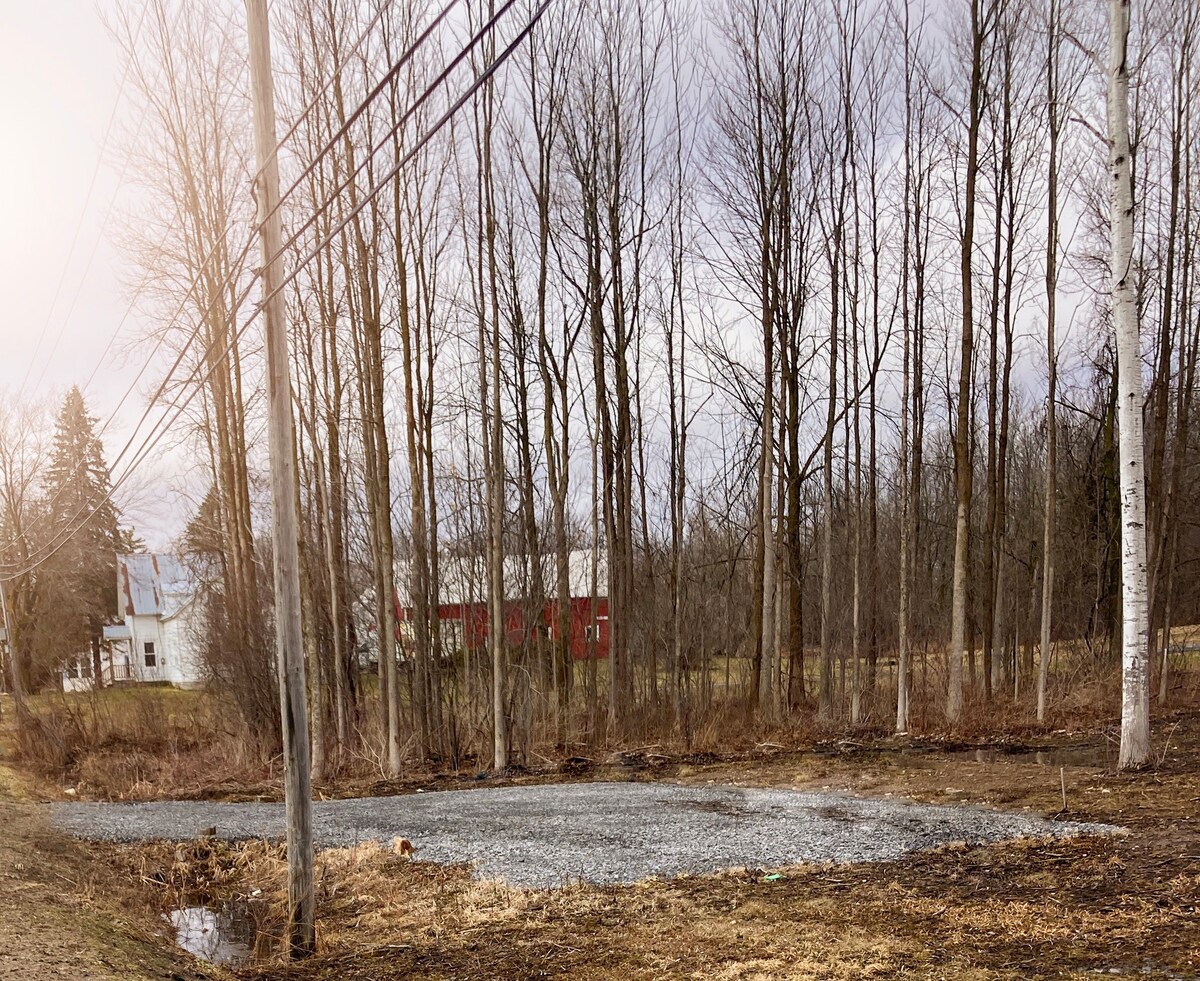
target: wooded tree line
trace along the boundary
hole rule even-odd
[[[63,667],[100,677],[103,627],[117,616],[116,553],[134,551],[142,546],[110,498],[111,478],[97,430],[79,389],[73,386],[54,415],[40,404],[9,406],[0,412],[0,479],[3,483],[0,531],[4,539],[4,563],[15,571],[28,569],[34,557],[46,557],[34,568],[5,583],[0,602],[0,622],[13,655],[0,666],[1,689],[13,693],[21,710],[24,692],[59,683]]]
[[[1043,721],[1094,679],[1114,676],[1120,636],[1120,502],[1103,55],[1109,23],[1097,4],[1067,0],[960,0],[939,6],[877,0],[590,0],[550,5],[525,43],[428,142],[420,138],[537,11],[529,0],[451,4],[278,0],[272,8],[281,108],[288,264],[305,263],[290,285],[311,727],[317,774],[363,757],[394,773],[407,757],[527,759],[537,744],[673,734],[687,741],[732,719],[779,723],[800,717],[905,730],[959,723],[967,703],[1018,703]],[[203,396],[186,411],[188,447],[204,461],[204,493],[184,543],[207,560],[212,585],[210,663],[265,749],[279,729],[267,629],[260,352],[241,334],[254,228],[247,74],[238,12],[217,1],[152,0],[113,20],[143,113],[128,151],[142,190],[126,246],[139,263],[142,312]],[[1158,699],[1167,700],[1181,675],[1169,627],[1198,621],[1194,408],[1200,315],[1197,281],[1196,5],[1185,0],[1135,3],[1132,57],[1133,285],[1143,338],[1151,639]],[[569,616],[570,552],[590,548],[596,592],[609,598],[610,660],[572,664],[568,647],[532,629],[518,645],[504,637],[506,603]],[[457,650],[436,616],[446,561],[477,556],[490,625],[488,650]],[[177,398],[189,382],[172,375],[161,399]]]

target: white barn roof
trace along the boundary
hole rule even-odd
[[[438,603],[443,604],[468,604],[486,601],[487,592],[487,557],[483,555],[456,557],[439,556],[438,568]],[[579,549],[568,552],[568,576],[570,593],[573,598],[607,596],[607,554],[603,551],[598,553],[595,589],[592,580],[592,553],[590,549]],[[505,597],[513,600],[526,597],[530,590],[530,579],[526,566],[530,560],[521,555],[508,555],[504,561]],[[547,598],[553,598],[556,590],[556,557],[551,553],[530,557],[540,570]],[[411,605],[408,598],[409,567],[407,562],[398,562],[396,569],[396,586],[402,605]]]

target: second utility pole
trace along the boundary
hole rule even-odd
[[[256,153],[258,166],[257,190],[262,256],[262,287],[266,353],[277,668],[280,690],[285,776],[289,912],[289,941],[292,957],[305,957],[315,952],[311,770],[301,612],[296,472],[285,302],[280,288],[282,235],[278,209],[279,175],[267,0],[246,0]]]

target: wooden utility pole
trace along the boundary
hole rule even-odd
[[[256,180],[263,268],[262,275],[266,353],[277,663],[285,769],[290,947],[293,958],[315,954],[311,770],[307,716],[305,666],[301,616],[301,594],[294,433],[284,298],[280,289],[281,271],[279,257],[282,247],[281,222],[278,211],[279,175],[267,0],[246,0],[258,176]]]
[[[7,598],[7,581],[0,581],[0,608],[3,614],[4,642],[0,649],[7,653],[7,660],[11,670],[13,687],[12,691],[18,729],[23,726],[26,712],[24,700],[24,690],[20,664],[17,658]],[[3,691],[3,676],[2,665],[0,665],[0,691]],[[99,684],[99,677],[95,682]]]
[[[5,684],[4,667],[6,662],[12,665],[14,677],[17,672],[15,662],[12,656],[11,637],[9,622],[6,592],[6,581],[0,579],[0,606],[3,612],[3,641],[0,645],[0,654],[4,654],[5,658],[0,661],[0,696],[6,693]],[[2,709],[3,701],[0,697],[0,722],[2,722]],[[19,681],[14,681],[15,686],[19,691]]]

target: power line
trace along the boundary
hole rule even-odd
[[[274,216],[284,202],[300,185],[303,179],[334,149],[351,126],[403,67],[456,5],[459,0],[450,0],[447,4],[415,41],[406,48],[382,79],[352,112],[346,122],[312,159],[303,172],[263,220]],[[169,327],[178,322],[201,281],[208,266],[229,235],[233,225],[227,225],[223,233],[204,257],[184,296],[169,319],[167,328],[160,331],[158,340],[118,402],[96,434],[98,439],[108,430],[164,344]],[[203,323],[213,313],[218,301],[214,300],[205,311],[154,394],[150,398],[129,439],[113,462],[116,467],[129,449],[159,398],[164,394],[174,372],[185,358]],[[308,104],[276,147],[276,154],[311,113],[381,18],[386,7],[381,7],[366,29],[361,33],[346,56],[337,66],[334,74]],[[219,298],[240,273],[253,245],[254,236],[250,235],[216,294]],[[131,301],[92,372],[84,388],[91,384],[121,329],[136,305],[136,299]],[[230,312],[233,317],[249,293],[249,289],[260,276],[256,272],[241,295],[235,301]],[[51,500],[45,513],[51,513],[61,494],[62,487]],[[327,202],[317,211],[317,215],[332,203]],[[3,548],[10,547],[17,542],[13,538]],[[74,470],[77,476],[83,464]],[[344,189],[344,183],[334,194]]]
[[[47,553],[18,571],[0,575],[0,582],[7,582],[27,574],[56,554],[115,494],[202,390],[218,364],[226,360],[265,307],[266,302],[287,287],[299,274],[400,171],[411,162],[424,147],[511,56],[532,31],[554,0],[543,0],[527,24],[492,63],[477,76],[472,84],[424,134],[414,147],[398,160],[385,176],[368,190],[362,200],[282,280],[270,294],[261,298],[253,313],[236,332],[219,359],[210,362],[208,368],[183,402],[175,405],[174,415],[167,419],[171,406],[162,416],[119,478],[113,482],[103,498],[91,508],[91,513],[63,538],[61,532],[57,537],[62,538]],[[407,119],[431,94],[434,89],[447,75],[444,71],[401,118]],[[238,308],[262,274],[257,271],[235,302],[234,309]],[[333,204],[332,197],[324,203],[302,228],[309,228],[317,216]],[[293,236],[265,266],[278,260],[288,249],[297,236]],[[478,40],[478,34],[451,64],[457,65]],[[182,384],[186,385],[195,380],[196,368]],[[78,511],[68,526],[88,509],[86,505]],[[493,25],[498,18],[494,16],[485,29]],[[510,0],[501,13],[516,1]],[[392,135],[399,128],[393,126]]]
[[[273,207],[266,217],[273,217],[291,195],[298,189],[304,178],[311,174],[320,161],[334,149],[353,123],[364,113],[369,104],[398,73],[459,1],[450,0],[447,4],[416,40],[406,49],[384,77],[352,112],[344,125],[325,144],[309,163],[300,176],[280,198],[279,203]],[[336,66],[334,74],[306,106],[276,147],[276,154],[316,107],[320,99],[324,95],[382,17],[385,7],[381,7],[366,29],[361,33],[344,59]],[[177,321],[182,314],[201,276],[232,229],[228,225],[222,236],[211,248],[200,264],[200,271],[190,285],[188,292],[170,319],[171,324]],[[142,367],[116,407],[102,426],[99,435],[105,432],[161,348],[167,332],[163,330],[155,346],[143,363]],[[240,271],[240,265],[248,255],[253,243],[252,234],[234,264],[239,267],[235,272]],[[125,322],[135,305],[136,301],[128,306],[120,324]],[[99,370],[99,362],[89,377],[89,382]],[[111,348],[115,335],[105,349],[105,356]],[[222,284],[222,288],[232,284],[228,277]],[[345,186],[344,182],[334,193],[339,193]],[[160,395],[160,391],[150,398],[152,402]],[[138,427],[146,420],[144,416],[139,422]],[[510,0],[505,9],[516,1]],[[205,316],[212,312],[211,305]]]
[[[326,144],[326,148],[307,165],[280,197],[279,201],[268,213],[267,218],[272,217],[282,205],[312,173],[329,148],[340,142],[354,124],[365,112],[369,106],[396,77],[419,47],[423,44],[457,4],[459,0],[450,0],[442,10],[361,101]],[[317,102],[315,98],[308,108],[313,108]],[[296,130],[295,124],[287,135],[289,136]],[[328,90],[327,86],[317,98]],[[516,0],[510,0],[508,7]]]
[[[414,147],[398,160],[382,179],[368,189],[363,198],[281,281],[271,293],[261,298],[254,311],[242,326],[222,355],[222,360],[227,357],[264,308],[266,303],[290,285],[300,273],[315,257],[321,253],[364,207],[400,173],[461,108],[500,68],[511,56],[531,32],[554,0],[543,0],[526,26],[475,80],[472,84],[425,133]],[[200,390],[199,385],[179,408],[169,427]],[[286,243],[270,261],[275,262],[288,250],[290,243]],[[321,205],[314,218],[333,204],[331,200]],[[417,103],[423,102],[433,87],[427,89]],[[432,85],[440,84],[443,74]],[[206,381],[212,367],[201,381]],[[313,218],[303,227],[308,228]]]
[[[252,240],[248,239],[240,254],[235,260],[230,274],[222,281],[216,299],[208,306],[161,382],[149,400],[124,447],[113,461],[113,467],[118,465],[135,441],[139,431],[153,410],[155,402],[164,394],[173,374],[185,357],[202,324],[213,311],[219,299],[224,296],[224,291],[242,271],[242,263],[249,252]],[[178,322],[192,297],[203,278],[205,269],[224,240],[223,235],[220,241],[214,244],[192,280],[187,291],[177,306],[166,327],[160,332],[160,336],[154,348],[96,434],[97,438],[103,435],[113,423],[126,402],[136,390],[137,385],[165,341],[167,330]],[[49,515],[58,501],[64,488],[60,487],[49,503],[43,514]],[[119,324],[123,325],[137,302],[132,300]],[[77,477],[85,465],[82,461],[71,474]],[[16,539],[10,539],[2,548],[6,549],[17,543]],[[67,524],[71,524],[82,512],[82,508]],[[108,348],[118,335],[114,334]],[[100,369],[98,364],[91,377]],[[40,515],[33,520],[35,525]]]
[[[276,153],[280,151],[310,115],[373,30],[377,26],[386,10],[386,5],[381,5],[373,18],[351,46],[342,60],[336,64],[329,78],[298,115],[282,138],[277,142]],[[231,230],[233,225],[227,225],[220,239],[212,246],[200,265],[201,272],[193,279],[188,292],[171,318],[171,324],[179,319],[200,277]],[[161,348],[166,331],[162,331],[158,341],[136,376],[133,383],[100,431],[104,432]],[[440,13],[431,26],[403,55],[392,71],[396,71],[428,36],[434,26],[446,16],[458,0],[450,0],[446,8]],[[86,388],[98,372],[121,328],[132,312],[136,304],[136,299],[128,305],[115,333],[111,338],[102,356],[89,377]],[[337,140],[344,134],[342,130],[337,135],[326,143],[305,168],[304,175],[309,174],[315,167],[335,146]],[[300,183],[299,178],[280,199],[270,213],[271,216],[298,187]],[[240,264],[248,254],[254,236],[250,235],[246,245],[235,264]],[[361,114],[370,95],[351,117],[351,122]],[[251,177],[251,184],[261,175],[257,171]],[[230,280],[226,279],[221,288],[230,285]]]
[[[426,88],[421,95],[393,124],[390,130],[375,144],[354,169],[333,191],[330,196],[285,242],[281,253],[290,249],[332,203],[368,165],[373,158],[395,135],[400,129],[423,105],[510,9],[518,0],[506,0],[502,7],[472,36],[460,52]],[[407,163],[407,158],[404,163],[396,166],[351,212],[343,222],[326,237],[316,251],[325,247],[362,209],[387,182]],[[430,135],[437,131],[499,66],[498,60],[435,126]],[[537,22],[547,6],[548,2],[541,6],[523,32],[518,35],[517,43],[522,40]],[[297,271],[316,255],[314,251],[297,267]],[[377,86],[370,97],[374,99],[382,90],[382,86]],[[284,285],[294,277],[294,272]],[[451,0],[450,7],[457,1]]]
[[[343,70],[381,20],[388,7],[387,3],[381,3],[375,15],[347,52],[345,58],[336,65],[320,91],[316,93],[278,142],[277,149],[281,149],[298,130],[303,121],[316,107],[318,103],[328,92],[332,84],[340,77]],[[251,176],[251,183],[255,182],[261,175],[261,168]],[[451,0],[449,6],[453,6],[458,0]],[[281,199],[287,197],[286,193]]]

